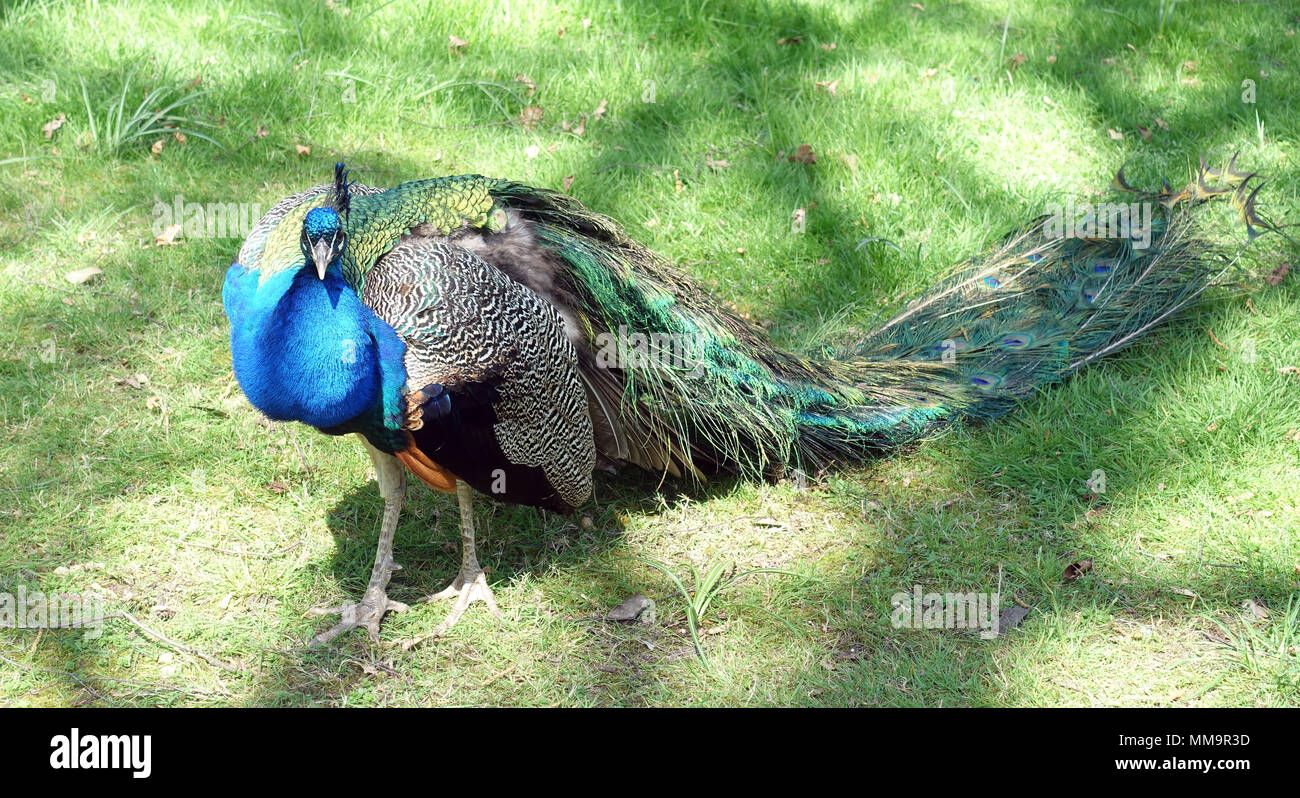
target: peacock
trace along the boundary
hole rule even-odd
[[[1200,234],[1203,201],[1227,194],[1245,220],[1250,239],[1273,227],[1256,213],[1256,175],[1238,169],[1235,156],[1223,170],[1202,165],[1184,189],[1137,190],[1118,172],[1110,212],[1132,208],[1126,229],[1084,227],[1041,216],[1012,231],[989,251],[968,261],[846,351],[831,357],[807,358],[773,347],[762,329],[711,298],[700,285],[627,236],[616,223],[564,194],[474,174],[419,180],[384,189],[354,182],[341,162],[332,180],[279,201],[252,229],[224,281],[234,374],[250,402],[270,419],[303,422],[331,435],[357,434],[370,454],[385,505],[376,556],[367,588],[358,602],[317,611],[341,616],[337,624],[313,637],[315,645],[361,627],[377,642],[384,613],[409,609],[387,596],[395,533],[410,474],[434,489],[456,494],[460,511],[461,564],[452,584],[424,600],[455,599],[434,635],[446,632],[475,600],[501,616],[475,552],[474,494],[560,512],[573,512],[591,495],[594,472],[628,466],[694,481],[725,472],[749,479],[773,478],[797,468],[806,473],[891,452],[960,419],[993,419],[1013,409],[1044,387],[1131,343],[1232,280],[1237,258]]]

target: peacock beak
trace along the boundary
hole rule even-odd
[[[328,241],[320,241],[315,243],[311,247],[311,256],[319,278],[324,281],[327,268],[333,259],[332,242]]]

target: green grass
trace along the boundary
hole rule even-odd
[[[590,523],[482,501],[480,555],[506,617],[498,622],[476,606],[449,635],[403,653],[397,641],[431,632],[446,609],[426,606],[386,620],[378,648],[358,632],[319,652],[300,648],[325,622],[306,611],[355,597],[366,583],[382,506],[359,445],[260,419],[232,378],[219,288],[240,238],[183,237],[155,247],[155,202],[270,204],[325,179],[341,157],[369,184],[472,171],[568,190],[679,264],[793,348],[852,335],[1052,200],[1090,196],[1122,165],[1133,183],[1183,180],[1199,154],[1230,156],[1272,178],[1260,198],[1275,219],[1300,221],[1296,131],[1300,129],[1300,17],[1276,3],[1026,2],[691,2],[674,11],[649,2],[367,2],[356,3],[0,3],[0,589],[104,593],[109,609],[234,669],[228,671],[113,617],[97,639],[77,630],[0,630],[0,702],[12,705],[1276,705],[1300,703],[1297,667],[1300,500],[1300,379],[1279,369],[1300,365],[1300,296],[1294,276],[1181,321],[995,424],[958,430],[887,460],[793,484],[712,483],[700,490],[635,474],[599,478]],[[458,567],[453,500],[417,488],[398,532],[393,598],[408,601],[443,587]],[[1032,608],[1022,624],[995,641],[956,631],[893,629],[889,597],[899,591],[994,591]],[[666,575],[636,558],[655,560],[681,575],[722,562],[797,573],[751,575],[714,598],[697,631],[707,661],[695,656],[685,600]],[[102,136],[111,114],[151,113],[184,96],[180,124],[214,138]],[[659,603],[656,624],[616,626],[592,620],[638,591]],[[1275,235],[1257,242],[1257,266],[1295,260],[1296,251]],[[1084,483],[1097,468],[1107,473],[1107,493],[1094,498]],[[90,265],[103,275],[75,286],[62,275]],[[1065,582],[1065,566],[1089,558],[1093,569]],[[801,143],[813,147],[815,165],[789,160]],[[531,128],[517,122],[528,105],[545,113]],[[46,140],[41,128],[61,113],[67,121]],[[807,209],[804,233],[791,232],[797,208]],[[1266,619],[1242,608],[1251,599],[1270,608]],[[1245,79],[1254,80],[1255,104],[1241,102]]]

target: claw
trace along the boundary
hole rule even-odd
[[[367,631],[372,642],[379,643],[379,624],[387,612],[405,612],[410,609],[408,605],[388,598],[382,589],[370,588],[359,602],[330,608],[314,608],[308,613],[314,616],[337,614],[341,616],[340,621],[329,629],[314,636],[308,645],[315,646],[327,643],[342,634],[353,629],[364,627]]]

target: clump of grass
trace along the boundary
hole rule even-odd
[[[722,592],[748,576],[765,573],[799,576],[792,572],[779,569],[766,568],[752,569],[737,573],[735,564],[723,561],[714,562],[702,576],[693,565],[688,566],[694,586],[688,590],[683,581],[672,569],[663,563],[645,558],[630,558],[663,572],[681,595],[686,605],[686,623],[697,654],[701,661],[708,662],[699,633],[700,626],[714,602]],[[779,616],[775,616],[793,630],[794,626]]]
[[[84,80],[80,80],[82,97],[87,116],[91,145],[107,154],[115,154],[149,137],[179,133],[205,140],[219,147],[218,143],[208,136],[195,130],[193,126],[213,127],[210,123],[180,115],[180,111],[206,92],[200,91],[184,94],[164,105],[168,98],[181,92],[164,86],[156,87],[146,95],[132,111],[128,111],[128,97],[135,72],[134,68],[125,76],[118,96],[101,111],[96,111],[89,96]]]
[[[1272,685],[1282,694],[1294,698],[1300,695],[1300,598],[1292,594],[1288,599],[1285,611],[1275,615],[1265,623],[1257,624],[1244,620],[1232,627],[1215,618],[1215,621],[1226,641],[1223,645],[1230,650],[1246,672]]]

